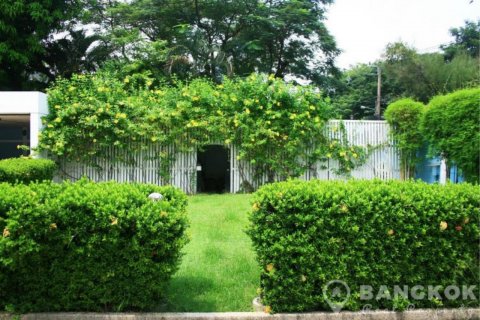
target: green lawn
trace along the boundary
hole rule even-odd
[[[252,311],[251,301],[256,295],[256,290],[259,285],[259,268],[256,262],[249,238],[245,233],[245,229],[248,223],[247,213],[250,209],[250,195],[242,195],[226,194],[224,195],[196,195],[189,198],[189,210],[191,242],[185,247],[185,252],[180,269],[172,279],[167,302],[161,309],[165,311],[179,312],[240,311]]]

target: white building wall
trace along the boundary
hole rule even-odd
[[[5,91],[0,93],[0,115],[30,115],[30,150],[38,146],[39,134],[42,128],[42,123],[41,118],[48,114],[48,110],[47,95],[41,92],[15,92]]]

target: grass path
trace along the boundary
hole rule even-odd
[[[250,195],[238,195],[226,194],[224,195],[198,195],[189,197],[189,211],[191,241],[185,248],[185,252],[180,269],[172,279],[168,294],[168,302],[160,309],[164,311],[179,312],[201,312],[252,311],[251,303],[256,294],[256,289],[259,285],[259,268],[256,262],[249,238],[244,232],[248,223],[247,214],[250,208]]]

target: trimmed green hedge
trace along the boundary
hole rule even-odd
[[[0,231],[4,233],[0,237],[0,309],[23,312],[32,311],[99,311],[150,310],[160,304],[170,277],[176,271],[180,261],[182,248],[188,241],[185,231],[187,227],[186,208],[187,200],[185,195],[177,188],[138,184],[96,183],[80,180],[79,182],[58,184],[47,182],[22,185],[0,184]],[[153,201],[147,198],[151,192],[160,192],[165,198],[160,201]]]
[[[478,300],[433,300],[384,299],[360,300],[360,285],[372,285],[374,297],[385,284],[392,295],[394,286],[439,285],[443,289],[449,285],[476,285],[480,282],[479,257],[479,242],[480,188],[469,184],[449,185],[428,185],[422,182],[383,181],[368,181],[328,182],[314,181],[308,182],[292,181],[267,185],[256,192],[248,230],[260,264],[263,268],[261,279],[262,300],[274,312],[293,312],[331,309],[323,295],[323,287],[331,280],[341,280],[348,284],[351,294],[343,309],[358,310],[368,303],[374,308],[404,308],[410,303],[422,308],[439,307],[478,306]],[[478,285],[474,294],[479,297]]]
[[[423,135],[430,144],[431,153],[436,154],[441,154],[447,161],[451,165],[457,165],[461,170],[466,180],[473,183],[480,183],[480,123],[479,119],[480,113],[480,88],[467,89],[459,90],[449,94],[434,97],[429,103],[421,123]]]
[[[0,160],[0,182],[8,182],[13,183],[17,182],[24,183],[28,183],[33,181],[52,180],[56,167],[55,163],[51,160],[45,159],[35,159],[24,157],[12,158]]]

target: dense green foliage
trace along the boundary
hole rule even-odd
[[[108,183],[95,183],[82,180],[76,183],[55,184],[48,182],[25,185],[0,184],[0,229],[3,233],[0,237],[0,309],[23,312],[32,311],[111,311],[148,309],[156,306],[164,294],[170,277],[177,269],[181,255],[180,251],[187,241],[185,230],[187,226],[186,212],[186,196],[180,191],[171,187],[160,187],[151,185]],[[147,198],[151,192],[160,192],[165,198],[160,201],[153,201]]]
[[[56,167],[55,163],[51,160],[45,159],[35,159],[22,157],[20,158],[13,158],[0,160],[0,182],[5,182],[16,183],[14,182],[28,183],[33,181],[52,180]]]
[[[425,137],[430,144],[433,154],[440,154],[447,160],[449,164],[456,164],[462,171],[467,180],[478,183],[480,178],[480,123],[479,119],[480,115],[480,88],[460,90],[446,95],[434,97],[428,105],[422,123],[422,130]]]
[[[407,98],[407,99],[398,100],[388,106],[385,112],[384,116],[391,128],[391,133],[401,153],[402,171],[405,178],[412,178],[414,173],[415,165],[417,161],[417,153],[424,141],[422,133],[420,129],[420,123],[425,107],[422,103]]]
[[[454,300],[440,299],[407,300],[403,298],[391,299],[375,299],[381,285],[386,285],[392,298],[394,286],[432,285],[440,286],[440,293],[449,285],[477,285],[480,280],[478,245],[480,237],[479,223],[480,211],[478,204],[480,200],[480,188],[468,184],[452,185],[432,185],[416,182],[387,181],[371,181],[327,182],[317,180],[308,182],[292,181],[266,185],[255,194],[249,234],[252,239],[259,263],[262,267],[261,284],[263,302],[274,312],[293,312],[331,309],[323,296],[323,287],[331,280],[342,280],[350,287],[351,293],[343,309],[358,310],[368,303],[374,308],[404,308],[410,301],[416,308],[474,306],[478,306],[478,300]],[[374,299],[360,301],[359,285],[371,285],[374,289]],[[474,290],[476,298],[480,294],[478,287]]]
[[[454,39],[451,43],[441,46],[442,49],[447,60],[450,60],[458,54],[467,53],[471,56],[478,59],[480,56],[480,20],[475,21],[465,21],[465,25],[461,27],[455,28],[451,28],[450,32]]]
[[[97,160],[106,157],[107,148],[113,146],[126,152],[128,143],[133,141],[156,143],[166,146],[173,145],[179,150],[194,150],[212,141],[223,141],[226,145],[235,144],[239,151],[239,160],[249,161],[257,170],[257,176],[267,175],[269,181],[282,180],[288,177],[297,177],[317,161],[325,161],[332,157],[340,162],[340,173],[348,174],[353,168],[365,160],[366,148],[349,145],[340,125],[334,138],[330,138],[326,133],[327,122],[333,115],[329,102],[311,87],[292,85],[272,76],[254,74],[243,80],[227,80],[221,85],[216,85],[210,81],[198,79],[188,83],[178,83],[174,86],[152,87],[152,79],[141,75],[120,80],[108,73],[100,73],[93,76],[75,76],[70,80],[59,81],[49,92],[50,113],[46,118],[46,126],[41,135],[40,148],[54,155],[95,165]],[[146,146],[144,142],[128,147],[129,154]],[[172,154],[159,153],[168,169]]]
[[[50,51],[47,47],[53,42],[52,33],[65,30],[73,18],[79,16],[82,10],[81,1],[67,0],[19,0],[15,1],[0,1],[0,90],[26,90],[39,87],[37,81],[43,82],[45,76],[53,76],[53,71],[44,62]],[[68,57],[63,55],[63,59]],[[31,77],[34,73],[36,77]]]
[[[329,73],[334,72],[333,61],[338,52],[335,42],[324,24],[326,7],[333,0],[286,0],[276,1],[254,0],[234,1],[212,0],[207,1],[189,0],[184,1],[166,0],[134,0],[127,3],[120,1],[110,1],[102,6],[102,1],[97,1],[99,5],[93,10],[92,19],[103,27],[106,32],[105,38],[118,45],[118,51],[128,50],[133,39],[138,39],[138,35],[152,43],[165,40],[167,52],[163,64],[164,74],[173,74],[181,78],[191,76],[205,76],[218,82],[222,81],[222,77],[235,75],[246,76],[254,72],[265,72],[280,77],[289,74],[318,83],[325,82]]]

